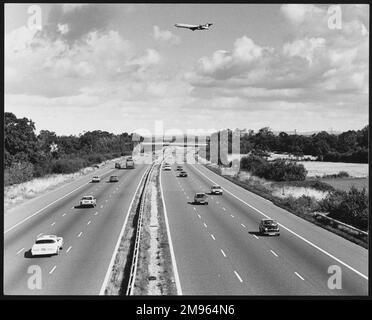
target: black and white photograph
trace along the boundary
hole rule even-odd
[[[351,297],[368,298],[369,242],[369,4],[285,3],[45,3],[4,3],[4,82],[3,159],[4,163],[3,266],[3,297],[98,297],[180,297],[295,298]],[[138,315],[204,314],[234,315],[234,304],[216,301],[212,306],[192,305],[176,309],[142,305],[134,312]]]

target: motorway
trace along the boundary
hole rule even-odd
[[[161,171],[161,183],[174,253],[174,257],[179,281],[179,291],[184,295],[368,295],[368,251],[363,248],[328,231],[312,224],[274,205],[270,202],[238,186],[198,164],[184,164],[184,169],[189,173],[187,178],[179,178],[173,163],[173,171]],[[261,236],[258,232],[259,221],[264,218],[276,219],[280,223],[281,233],[279,237]],[[209,192],[210,186],[215,183],[221,185],[225,193],[221,196],[209,196],[209,205],[193,205],[194,192]],[[334,283],[330,278],[336,269],[341,271],[340,289],[327,285]],[[165,161],[172,163],[176,158],[167,151],[168,157]]]
[[[5,213],[4,220],[4,295],[96,295],[100,294],[121,231],[130,205],[138,185],[148,166],[144,164],[138,164],[134,170],[115,170],[113,162],[79,179],[37,198],[28,201]],[[53,234],[64,237],[64,247],[58,256],[46,257],[30,257],[29,251],[36,237],[42,234]],[[93,195],[97,200],[97,206],[93,208],[75,208],[83,195]],[[41,270],[41,289],[34,288],[35,277],[40,273],[36,270]],[[119,182],[115,183],[108,182],[109,176],[114,174],[119,176]],[[102,178],[100,183],[89,183],[93,175],[98,175]]]

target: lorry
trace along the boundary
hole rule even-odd
[[[134,167],[134,162],[131,156],[123,161],[117,162],[115,164],[115,168],[118,169],[133,169]]]

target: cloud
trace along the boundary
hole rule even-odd
[[[156,25],[154,25],[153,28],[153,37],[155,41],[162,43],[168,43],[172,45],[177,45],[181,43],[181,42],[180,38],[172,33],[171,31],[167,30],[162,30]]]

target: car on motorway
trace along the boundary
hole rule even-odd
[[[100,182],[100,177],[98,176],[93,176],[92,181],[94,183]]]
[[[171,166],[169,165],[165,165],[164,168],[165,171],[171,171]]]
[[[208,196],[204,193],[196,193],[194,197],[194,203],[197,204],[203,204],[208,205]]]
[[[280,235],[280,231],[278,223],[274,220],[270,219],[263,219],[260,221],[259,230],[262,235],[274,235],[278,236]]]
[[[223,194],[223,190],[222,190],[221,186],[217,185],[213,185],[212,187],[211,185],[211,194],[216,195],[221,195]]]
[[[116,162],[115,164],[115,168],[118,169],[122,168],[121,167],[120,163]]]
[[[178,176],[181,177],[187,177],[188,175],[189,174],[185,171],[181,171]]]
[[[182,165],[177,165],[176,170],[177,171],[182,171],[183,169]]]
[[[31,249],[31,252],[32,256],[43,255],[58,255],[60,250],[63,248],[63,239],[62,237],[58,237],[55,235],[42,235],[36,239],[34,244]]]
[[[92,196],[84,196],[80,201],[80,207],[95,207],[96,205],[96,199]]]
[[[112,175],[111,177],[110,175],[109,182],[118,182],[119,181],[118,176],[114,175]]]

